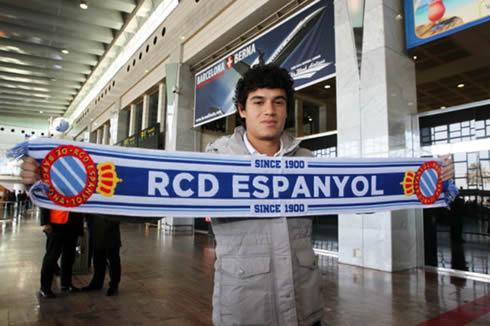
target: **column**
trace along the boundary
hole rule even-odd
[[[150,96],[145,94],[143,97],[142,117],[142,130],[148,128],[149,124],[149,112]]]
[[[165,132],[166,116],[166,88],[165,83],[160,83],[158,86],[158,106],[157,117],[157,121],[160,125],[160,133],[161,133]]]
[[[130,105],[130,109],[129,120],[130,118],[129,128],[128,137],[134,135],[136,131],[136,104],[132,104]]]
[[[361,67],[358,66],[353,31],[350,24],[346,1],[336,0],[335,5],[335,26],[336,40],[338,149],[339,157],[413,157],[413,145],[412,140],[419,131],[412,125],[412,119],[416,112],[416,96],[414,63],[404,54],[404,21],[395,17],[403,12],[401,0],[365,0],[364,27]],[[408,209],[366,215],[360,214],[339,214],[339,262],[387,271],[394,271],[423,266],[423,230],[421,210]]]
[[[108,145],[109,143],[110,134],[109,127],[109,123],[105,123],[103,126],[102,137],[102,144]]]
[[[303,100],[301,99],[296,98],[295,101],[295,123],[296,137],[302,137],[304,136],[303,117]]]
[[[171,151],[200,151],[200,132],[199,128],[193,128],[193,120],[194,116],[193,112],[194,98],[194,80],[192,75],[188,66],[183,64],[166,64],[166,71],[167,109],[165,136],[165,149]],[[190,218],[182,218],[166,217],[163,223],[163,227],[166,231],[175,232],[192,232],[194,227],[194,219]]]
[[[87,128],[87,130],[83,132],[83,140],[81,141],[86,142],[90,142],[90,134],[88,130]]]
[[[120,141],[122,136],[124,133],[121,122],[122,122],[120,117],[121,111],[121,101],[118,97],[115,101],[115,105],[114,109],[111,110],[110,115],[110,138],[109,143],[110,145],[114,145]],[[127,121],[124,122],[127,123]]]
[[[97,143],[97,135],[96,131],[94,131],[93,123],[90,123],[88,126],[88,132],[87,130],[88,136],[88,142],[93,143]]]
[[[102,128],[98,128],[96,131],[96,144],[102,144],[103,142],[103,132]]]

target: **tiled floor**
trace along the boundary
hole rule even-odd
[[[119,295],[106,298],[103,291],[94,293],[61,294],[55,299],[39,299],[37,293],[39,286],[39,269],[44,250],[45,238],[40,229],[36,216],[29,215],[16,219],[0,220],[0,325],[173,325],[177,326],[196,325],[211,325],[211,298],[213,281],[214,243],[205,235],[187,235],[171,236],[140,224],[127,224],[122,226],[123,246],[121,252],[123,272]],[[490,325],[490,283],[486,283],[439,275],[421,270],[414,270],[398,273],[387,273],[340,264],[334,258],[320,257],[320,264],[324,279],[326,303],[323,325],[473,325]],[[87,274],[74,275],[74,285],[85,286],[91,277]],[[58,286],[53,285],[54,292],[59,293]]]

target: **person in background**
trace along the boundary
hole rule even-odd
[[[10,214],[13,214],[16,200],[15,193],[11,191],[7,190],[6,189],[6,193],[4,197],[5,202],[5,206],[6,216],[8,217],[12,215]]]
[[[119,222],[111,220],[110,216],[99,214],[87,214],[86,216],[89,232],[90,247],[93,252],[93,259],[94,273],[90,282],[86,287],[82,288],[82,291],[90,291],[99,290],[103,288],[106,269],[106,265],[108,265],[110,278],[109,286],[106,292],[107,297],[115,295],[118,291],[121,274],[120,248],[121,244]]]
[[[80,291],[80,289],[72,285],[72,269],[75,257],[75,253],[78,237],[83,235],[83,219],[81,214],[67,211],[42,209],[41,212],[41,224],[43,232],[47,235],[46,249],[41,268],[41,287],[39,293],[40,297],[45,298],[54,298],[57,296],[51,291],[52,282],[58,260],[61,254],[61,266],[60,275],[61,291],[71,293]]]
[[[19,191],[15,192],[15,200],[17,208],[17,214],[20,214],[21,208],[22,197],[21,190],[17,190]]]

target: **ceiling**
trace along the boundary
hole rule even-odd
[[[490,21],[483,23],[426,44],[410,50],[409,54],[414,60],[416,64],[417,98],[419,112],[450,107],[467,103],[490,99]]]
[[[81,8],[79,0],[0,0],[0,115],[2,122],[21,121],[24,126],[35,125],[38,120],[46,122],[49,117],[62,116],[101,60],[114,45],[115,40],[134,15],[144,0],[87,0],[88,8],[85,10]]]

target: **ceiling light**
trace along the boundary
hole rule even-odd
[[[326,89],[330,89],[331,87],[331,85],[327,84],[323,87]]]
[[[180,38],[182,41],[186,39],[186,37],[185,36],[181,36]]]
[[[458,88],[462,88],[466,86],[465,85],[464,83],[461,83],[457,85]]]
[[[418,57],[415,55],[413,56],[413,60],[417,60]]]
[[[41,114],[45,113],[43,111],[39,111],[40,115]]]
[[[403,18],[404,17],[400,14],[397,14],[395,17],[396,20],[402,20]]]
[[[64,48],[60,51],[64,54],[68,54],[69,52],[69,50],[65,48]]]
[[[440,109],[445,109],[447,107],[445,106],[441,106]]]
[[[85,10],[88,9],[88,5],[86,1],[80,1],[80,8]]]

